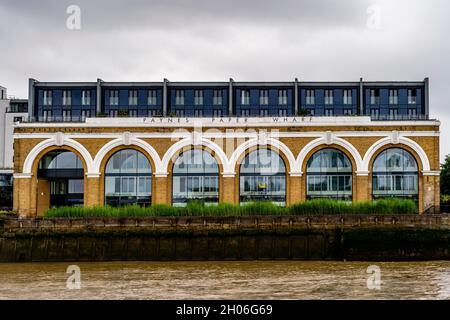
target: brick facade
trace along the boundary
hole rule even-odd
[[[128,126],[106,127],[71,126],[67,127],[61,124],[48,127],[41,126],[21,125],[15,128],[14,153],[15,178],[14,183],[14,210],[22,216],[31,216],[42,215],[49,206],[49,183],[37,179],[37,165],[42,156],[51,150],[64,149],[75,152],[83,161],[85,176],[84,206],[96,206],[104,204],[104,170],[109,157],[120,149],[134,148],[149,157],[152,168],[152,204],[170,204],[172,200],[172,173],[173,159],[184,150],[191,147],[202,148],[212,153],[217,160],[220,168],[219,189],[219,201],[227,203],[239,203],[239,164],[247,153],[257,148],[269,148],[279,153],[286,166],[286,204],[289,205],[306,200],[306,165],[309,157],[320,149],[332,147],[342,151],[351,160],[353,171],[353,201],[371,200],[372,179],[371,172],[372,164],[376,156],[385,149],[395,147],[404,149],[410,152],[416,160],[419,168],[419,210],[422,211],[430,207],[439,205],[439,121],[418,121],[406,124],[400,122],[383,126],[370,122],[365,125],[354,124],[326,126],[310,126],[302,122],[288,126],[283,126],[244,128],[239,134],[234,134],[236,128],[217,127],[211,128],[203,127],[200,134],[193,133],[193,128],[188,127],[174,139],[171,129],[163,126],[157,127]],[[370,159],[366,158],[371,151],[373,153]],[[244,152],[236,154],[240,149]],[[169,152],[173,152],[171,160]]]

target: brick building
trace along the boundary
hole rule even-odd
[[[101,80],[91,83],[59,83],[39,82],[31,79],[29,89],[29,119],[15,126],[14,137],[14,209],[22,216],[42,215],[49,207],[65,205],[97,206],[102,205],[118,206],[137,203],[141,205],[161,204],[184,205],[192,199],[210,203],[244,203],[250,201],[270,201],[283,206],[315,198],[329,198],[345,201],[358,201],[389,197],[409,198],[416,201],[420,212],[439,204],[439,121],[428,119],[428,79],[417,82],[303,82],[297,81],[289,82],[170,82],[166,79],[160,83],[108,83]]]

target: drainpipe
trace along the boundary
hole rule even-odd
[[[429,115],[429,79],[427,76],[424,80],[424,88],[425,86],[424,93],[424,108],[426,119],[428,119]]]
[[[359,112],[362,117],[364,114],[364,94],[363,96],[364,91],[363,86],[363,79],[361,76],[359,83]]]
[[[32,120],[35,114],[34,108],[35,96],[35,83],[38,81],[36,80],[31,78],[29,79],[28,98],[28,115],[30,119],[30,121]]]
[[[233,116],[233,83],[234,81],[231,77],[229,80],[229,86],[228,93],[229,91],[228,100],[228,110],[229,116]]]
[[[96,94],[96,112],[97,114],[101,112],[102,112],[102,108],[101,104],[102,98],[101,100],[102,92],[101,85],[103,81],[103,80],[99,78],[97,79]]]
[[[298,90],[299,89],[298,84],[298,78],[295,78],[294,87],[294,116],[297,116],[298,114],[299,109],[298,100],[299,95]]]
[[[167,88],[169,80],[165,78],[164,77],[163,84],[163,115],[164,117],[167,116],[168,97],[168,92]]]

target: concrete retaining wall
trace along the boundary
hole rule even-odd
[[[352,216],[239,217],[208,218],[202,217],[110,218],[68,219],[63,218],[47,219],[8,219],[0,220],[0,262],[37,261],[102,261],[125,260],[267,260],[275,259],[312,260],[423,260],[450,259],[450,224],[447,215]]]

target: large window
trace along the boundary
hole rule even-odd
[[[330,89],[326,89],[324,92],[325,96],[325,101],[324,101],[326,105],[330,105],[333,104],[334,92],[334,91]]]
[[[222,90],[214,90],[213,93],[213,105],[222,105]]]
[[[71,91],[69,90],[63,90],[62,103],[65,106],[70,106],[71,104]]]
[[[389,104],[392,105],[397,105],[398,103],[398,90],[396,89],[390,89],[389,92]]]
[[[148,90],[148,105],[152,105],[152,106],[157,104],[157,91],[155,90]]]
[[[38,165],[38,180],[47,181],[50,187],[50,207],[81,205],[83,204],[84,188],[84,168],[81,160],[75,153],[65,150],[57,150],[49,152],[43,156]]]
[[[311,105],[315,104],[315,91],[312,89],[307,89],[306,92],[306,105]]]
[[[248,90],[241,90],[241,105],[249,105],[250,103],[250,91]]]
[[[380,100],[380,98],[379,89],[370,89],[370,104],[374,105],[375,104],[379,104]]]
[[[128,101],[128,102],[130,106],[134,106],[138,104],[138,90],[129,90]]]
[[[13,205],[12,201],[13,189],[12,185],[13,183],[12,178],[12,174],[0,174],[0,208],[2,209],[11,210]]]
[[[203,105],[203,90],[194,90],[194,105]]]
[[[343,92],[343,103],[344,105],[348,105],[352,104],[352,90],[350,89],[344,89]]]
[[[43,105],[46,106],[51,106],[52,104],[52,91],[50,90],[44,90],[43,93]]]
[[[373,198],[378,198],[395,197],[417,199],[418,193],[418,166],[413,156],[406,150],[398,148],[390,148],[380,153],[375,160],[373,165],[372,192]]]
[[[38,166],[39,170],[63,169],[68,170],[83,169],[83,165],[79,157],[74,153],[69,151],[63,150],[58,150],[54,151],[49,151],[40,161]]]
[[[260,105],[268,105],[269,97],[269,93],[268,93],[269,91],[265,89],[264,90],[260,90],[260,98],[259,96],[260,101]]]
[[[89,90],[82,90],[82,100],[81,98],[82,104],[83,106],[90,105],[91,103],[91,91]]]
[[[199,149],[194,149],[183,152],[174,163],[173,172],[173,205],[178,206],[184,206],[190,201],[199,201],[208,204],[218,203],[219,197],[219,168],[216,160],[209,152]]]
[[[145,206],[151,204],[151,176],[152,172],[150,163],[146,156],[137,150],[131,149],[126,149],[116,152],[108,161],[105,172],[105,201],[106,205],[115,206],[120,206],[133,204],[137,204]]]
[[[175,93],[175,105],[184,105],[184,90],[176,90]]]
[[[119,91],[117,90],[112,90],[110,91],[109,100],[109,104],[112,106],[117,106],[119,103]]]
[[[285,165],[281,157],[275,152],[269,149],[257,149],[246,156],[240,166],[240,203],[256,201],[269,201],[279,205],[285,205],[286,201],[286,172]]]
[[[348,157],[342,152],[336,149],[330,148],[326,148],[314,153],[308,161],[307,166],[307,199],[322,198],[327,198],[339,200],[346,200],[350,201],[352,198],[352,166]]]
[[[416,104],[417,102],[417,93],[416,89],[409,89],[407,90],[408,104]]]
[[[287,105],[288,96],[287,95],[287,90],[285,89],[281,89],[279,90],[278,91],[278,104],[281,105]]]

